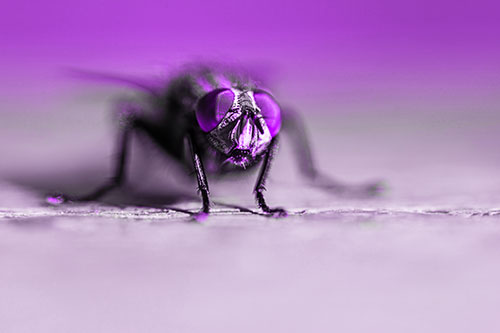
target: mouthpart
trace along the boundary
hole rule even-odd
[[[243,168],[246,168],[250,163],[252,159],[252,155],[249,149],[234,149],[230,154],[228,161]]]

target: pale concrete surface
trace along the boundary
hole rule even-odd
[[[282,144],[280,154],[272,174],[267,201],[290,209],[290,218],[273,220],[216,204],[213,215],[202,223],[193,223],[188,215],[168,208],[196,210],[199,206],[193,183],[170,180],[177,170],[156,153],[147,154],[135,143],[130,186],[98,203],[50,207],[43,202],[43,192],[51,190],[86,191],[107,177],[113,139],[103,110],[82,117],[77,110],[64,116],[51,114],[5,117],[3,122],[2,169],[3,179],[0,192],[0,332],[437,332],[497,332],[500,327],[500,179],[500,153],[495,150],[499,116],[489,113],[366,114],[359,113],[307,118],[318,163],[326,173],[352,183],[383,178],[390,187],[382,197],[370,199],[339,198],[304,185],[297,176],[286,139]],[[255,177],[211,183],[216,203],[256,209],[250,192]]]

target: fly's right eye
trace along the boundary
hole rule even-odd
[[[260,109],[272,137],[278,134],[281,127],[281,111],[279,106],[272,96],[265,92],[261,91],[254,94],[254,98],[257,105]]]
[[[218,89],[208,93],[199,100],[195,109],[196,118],[201,129],[205,132],[209,132],[215,128],[221,121],[232,106],[235,97],[233,92],[228,89]]]

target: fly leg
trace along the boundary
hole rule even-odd
[[[379,194],[383,191],[384,185],[379,182],[357,185],[348,185],[337,181],[323,174],[316,169],[304,123],[298,113],[293,110],[287,109],[283,114],[283,130],[288,136],[294,148],[300,173],[314,186],[328,191],[340,194],[345,194],[359,196],[373,196]]]
[[[47,197],[47,202],[54,204],[58,204],[70,201],[81,202],[97,200],[110,191],[122,185],[125,180],[126,165],[128,153],[128,148],[132,131],[135,127],[135,117],[131,115],[133,113],[126,110],[122,113],[123,116],[120,122],[122,127],[118,138],[118,151],[117,158],[114,163],[114,169],[113,176],[105,183],[90,193],[80,196],[73,196],[61,194]]]
[[[200,159],[199,149],[193,139],[191,134],[188,134],[188,138],[192,159],[195,171],[197,177],[198,189],[201,195],[202,199],[202,208],[196,218],[198,219],[202,219],[208,215],[210,209],[209,190],[207,179],[201,158]]]
[[[286,211],[282,208],[270,208],[267,204],[264,197],[263,193],[266,189],[265,187],[267,178],[271,167],[272,162],[276,149],[278,139],[278,135],[272,139],[272,140],[268,149],[264,157],[263,165],[262,166],[256,183],[254,191],[256,199],[258,205],[265,213],[275,217],[283,217],[287,216]]]

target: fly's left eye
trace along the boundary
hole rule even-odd
[[[205,132],[209,132],[215,128],[219,124],[231,107],[235,97],[233,92],[228,89],[218,89],[210,92],[201,98],[196,106],[195,112],[198,123],[201,129]]]
[[[260,109],[264,119],[270,131],[271,137],[274,137],[279,132],[281,125],[281,113],[280,108],[276,101],[268,94],[264,92],[254,92],[254,98],[257,105]]]

